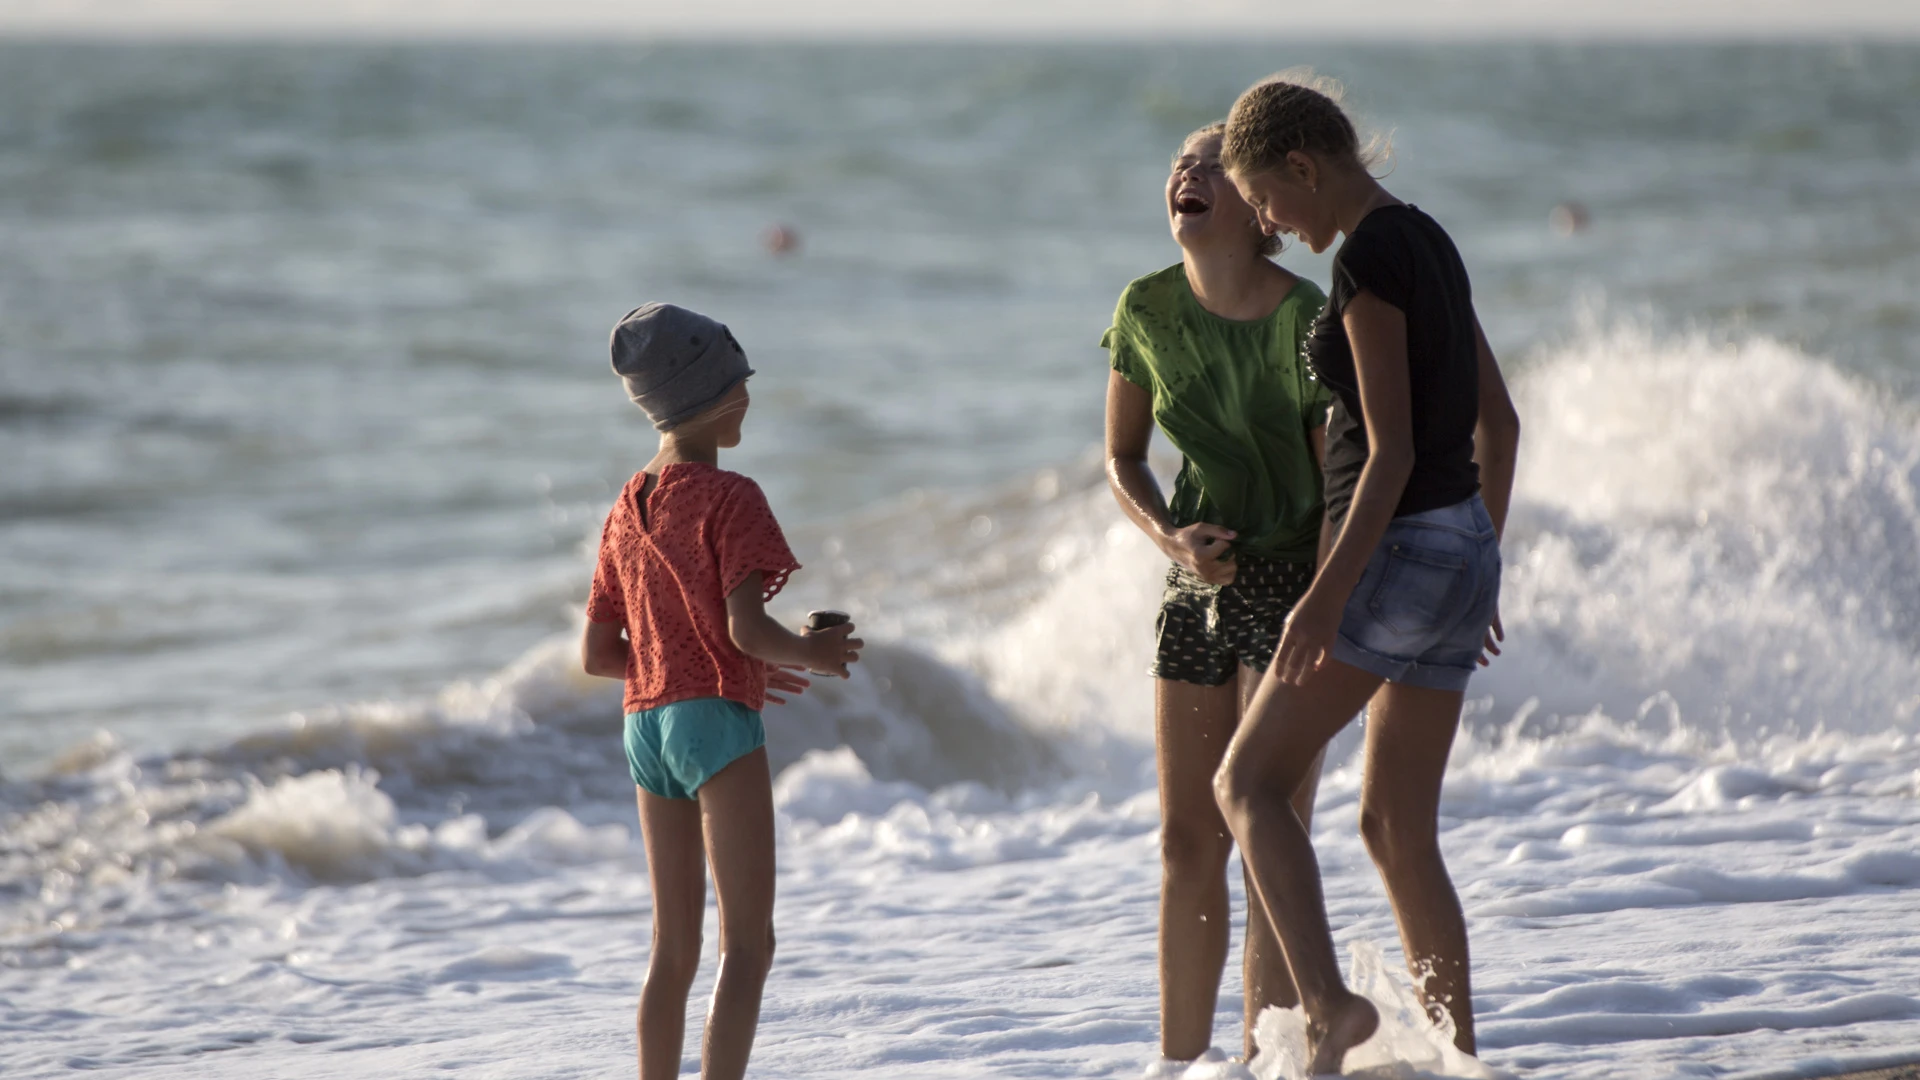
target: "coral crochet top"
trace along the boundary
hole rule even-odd
[[[663,467],[643,509],[639,499],[649,474],[637,472],[626,485],[606,520],[587,610],[591,622],[624,624],[630,642],[624,701],[624,712],[633,713],[692,698],[722,697],[759,711],[765,704],[766,664],[739,651],[730,638],[725,598],[755,570],[763,573],[763,599],[771,599],[799,566],[759,486],[749,477],[702,463],[676,463]]]

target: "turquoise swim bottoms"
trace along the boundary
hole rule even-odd
[[[694,799],[696,791],[724,767],[765,744],[764,727],[759,713],[733,701],[718,697],[683,700],[625,716],[624,744],[632,778],[636,785],[656,796],[675,799]]]

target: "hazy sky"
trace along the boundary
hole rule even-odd
[[[1920,39],[1920,0],[1346,0],[1318,3],[1254,0],[632,0],[45,0],[0,0],[0,33],[170,34],[323,32],[327,33],[486,34],[540,32],[570,35],[608,31],[639,35],[871,35],[1060,36],[1173,33],[1200,36],[1254,32],[1382,35],[1596,34],[1610,36],[1891,36]]]

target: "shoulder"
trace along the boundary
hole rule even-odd
[[[1282,308],[1297,311],[1302,311],[1309,315],[1317,314],[1324,306],[1327,300],[1327,295],[1318,284],[1306,277],[1299,276],[1297,283],[1283,301]]]
[[[1331,276],[1331,291],[1335,305],[1342,310],[1353,295],[1365,289],[1372,290],[1390,303],[1404,307],[1406,282],[1417,260],[1416,251],[1426,245],[1418,236],[1426,231],[1422,212],[1405,205],[1391,205],[1379,208],[1368,214],[1342,244],[1333,261]]]
[[[1166,314],[1191,290],[1183,264],[1177,263],[1166,268],[1135,279],[1123,291],[1116,309],[1116,324],[1125,314],[1142,315]]]
[[[1431,249],[1439,253],[1442,259],[1460,263],[1459,251],[1449,232],[1435,218],[1409,203],[1406,228],[1410,230],[1417,230]]]
[[[742,473],[713,466],[706,471],[708,482],[719,488],[729,491],[751,491],[758,494],[761,490],[756,481]]]
[[[1443,237],[1450,238],[1445,228],[1431,215],[1413,204],[1406,204],[1399,208],[1405,212],[1399,216],[1402,228],[1416,228]]]
[[[767,498],[758,483],[744,474],[714,467],[702,478],[710,492],[714,504],[741,508],[769,509]]]
[[[1388,212],[1396,208],[1383,208],[1368,215],[1342,243],[1332,261],[1337,269],[1374,259],[1398,246],[1402,230],[1386,219],[1395,216]]]

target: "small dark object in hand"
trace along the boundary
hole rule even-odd
[[[851,616],[846,612],[835,610],[814,610],[809,613],[805,627],[806,633],[812,633],[847,624],[851,621]],[[817,675],[832,675],[832,672],[816,671],[810,673]]]
[[[847,623],[851,621],[851,616],[846,612],[835,610],[816,610],[809,613],[806,624],[806,630],[810,632],[816,632]]]

